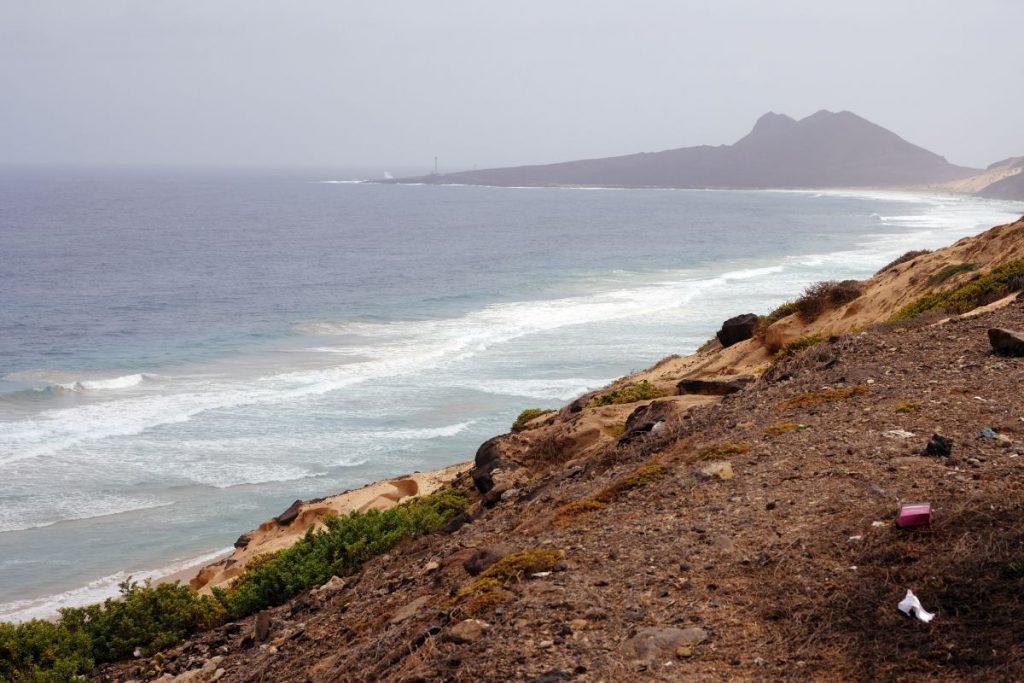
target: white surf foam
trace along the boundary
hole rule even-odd
[[[9,504],[0,509],[0,532],[19,531],[50,526],[67,521],[93,519],[171,506],[175,502],[142,499],[118,496],[103,496],[94,495],[80,498],[68,496],[52,502],[45,507],[33,502],[23,506]]]
[[[62,607],[78,607],[96,603],[119,594],[118,585],[130,577],[134,581],[143,582],[147,579],[156,580],[183,572],[194,567],[198,568],[230,552],[233,548],[223,548],[192,558],[175,560],[166,566],[158,569],[133,572],[118,572],[92,581],[84,586],[55,594],[33,598],[0,603],[0,621],[19,622],[35,619],[47,619],[56,616]]]

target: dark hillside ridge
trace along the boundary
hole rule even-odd
[[[404,179],[395,182],[508,186],[586,186],[755,189],[765,188],[902,187],[950,181],[974,175],[978,170],[953,165],[938,155],[910,143],[890,131],[846,110],[838,113],[822,110],[799,121],[782,114],[769,113],[759,118],[751,132],[733,145],[690,147],[651,153],[541,165],[479,170]]]

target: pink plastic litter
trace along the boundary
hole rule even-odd
[[[908,527],[928,525],[931,523],[931,507],[929,503],[902,504],[896,523],[900,527]]]

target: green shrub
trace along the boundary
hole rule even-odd
[[[976,270],[978,266],[974,263],[959,263],[945,266],[932,275],[927,282],[927,286],[936,286],[945,282],[957,275],[966,272],[970,272]]]
[[[126,581],[120,585],[121,596],[92,606],[62,609],[58,623],[36,620],[20,624],[0,623],[0,683],[62,683],[79,680],[78,676],[90,673],[95,663],[127,658],[138,648],[146,655],[173,645],[189,635],[222,624],[228,617],[239,618],[281,603],[304,589],[323,584],[333,576],[357,572],[363,563],[414,534],[437,531],[469,505],[468,495],[451,489],[411,500],[386,511],[372,511],[325,519],[327,529],[318,533],[312,530],[290,548],[256,559],[228,590],[215,590],[215,597],[201,595],[190,587],[175,583],[155,585]]]
[[[354,512],[345,516],[325,518],[326,529],[319,531],[309,530],[303,538],[292,546],[254,562],[227,590],[214,591],[232,618],[239,618],[285,601],[304,590],[324,583],[334,576],[343,576],[357,572],[365,561],[390,549],[415,533],[429,533],[440,529],[468,506],[469,501],[466,495],[453,489],[415,499],[383,511]]]
[[[522,411],[518,416],[514,422],[511,429],[514,432],[521,431],[526,428],[527,423],[540,416],[554,412],[553,410],[549,409],[530,408]]]
[[[14,683],[62,683],[76,680],[77,676],[90,672],[94,665],[89,638],[85,633],[72,631],[62,624],[39,620],[34,620],[18,624],[0,623],[0,681]]]
[[[980,278],[946,291],[928,292],[893,315],[889,320],[896,321],[911,319],[927,313],[940,313],[961,314],[995,301],[1013,292],[1024,289],[1024,259],[1018,259],[999,266]]]
[[[920,256],[931,253],[930,250],[925,249],[923,250],[918,250],[908,251],[879,270],[875,275],[878,275],[891,269],[896,266],[908,261],[912,260]]]
[[[650,384],[646,379],[639,383],[610,392],[597,397],[590,401],[587,406],[589,408],[630,403],[662,397],[666,395],[665,391]]]
[[[147,582],[141,585],[129,579],[120,585],[121,594],[118,599],[108,598],[104,603],[77,608],[66,608],[61,611],[61,624],[75,632],[86,634],[91,642],[92,655],[99,662],[128,658],[137,647],[147,656],[179,641],[192,633],[211,628],[225,622],[225,609],[212,597],[200,595],[190,587],[174,583],[165,583],[154,586]]]

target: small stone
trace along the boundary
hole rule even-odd
[[[541,649],[549,649],[554,646],[554,642],[551,640],[544,640],[539,642],[538,647]]]
[[[928,455],[947,457],[951,456],[953,441],[936,433],[935,432],[927,444],[924,452]]]
[[[602,608],[598,607],[592,607],[585,612],[584,615],[585,619],[592,621],[608,620],[608,612]]]
[[[491,627],[488,623],[478,619],[467,619],[452,626],[444,636],[444,640],[458,644],[463,644],[472,642],[478,640]]]
[[[982,427],[978,432],[977,437],[983,439],[994,440],[998,438],[998,434],[995,430],[990,427]]]
[[[589,622],[585,619],[576,618],[570,621],[569,626],[574,634],[575,633],[585,629],[589,626]]]
[[[679,653],[680,648],[692,648],[704,642],[708,637],[707,632],[703,629],[695,627],[683,629],[667,627],[649,627],[640,630],[636,635],[626,641],[623,645],[624,653],[632,659],[641,661],[650,665],[663,660],[668,656]]]
[[[425,595],[417,598],[395,611],[389,621],[390,624],[395,625],[399,624],[417,615],[430,599],[430,595]]]
[[[966,458],[966,463],[973,467],[981,467],[981,462],[978,458]]]
[[[424,567],[424,572],[431,572],[436,570],[440,568],[440,563],[436,561],[429,561]]]
[[[733,478],[734,474],[730,461],[712,461],[702,466],[699,471],[701,475],[708,478],[712,478],[716,477],[723,480],[727,480]]]

